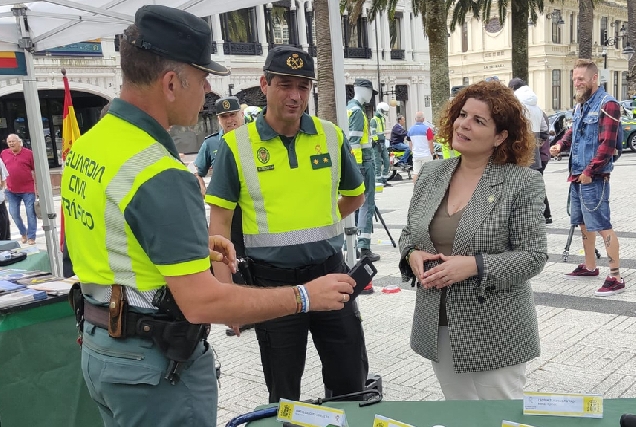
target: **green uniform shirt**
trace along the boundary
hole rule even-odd
[[[194,164],[197,169],[197,173],[201,178],[206,177],[211,167],[213,167],[218,149],[220,147],[223,131],[221,128],[220,132],[215,133],[205,138],[201,147],[194,161]]]

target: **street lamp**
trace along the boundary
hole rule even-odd
[[[623,24],[620,29],[617,37],[611,38],[607,38],[607,29],[604,30],[601,42],[602,50],[601,55],[604,59],[604,65],[603,69],[606,70],[607,69],[608,55],[608,46],[613,45],[617,45],[618,40],[624,40],[627,36],[627,32]],[[629,44],[623,49],[622,53],[628,57],[628,61],[634,53],[634,49]],[[598,44],[599,43],[595,42],[595,50],[598,50]],[[607,81],[603,85],[604,89],[607,90]]]
[[[394,85],[394,89],[390,90],[384,90],[385,83],[381,81],[380,86],[380,102],[384,101],[383,100],[384,95],[393,95],[393,99],[389,100],[388,104],[393,107],[397,106],[398,103],[394,96],[398,93],[397,92]]]

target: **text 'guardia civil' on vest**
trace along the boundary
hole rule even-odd
[[[101,183],[102,178],[105,171],[105,166],[102,166],[89,158],[71,151],[66,159],[65,166],[78,172],[88,177]]]

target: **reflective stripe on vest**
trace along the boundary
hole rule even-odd
[[[378,136],[384,133],[385,129],[385,125],[384,120],[382,117],[375,116],[371,119],[374,120],[376,124],[375,130],[375,134],[371,136],[373,141],[377,141],[378,140]]]
[[[357,144],[349,143],[352,153],[355,159],[357,164],[362,164],[363,159],[362,156],[362,149],[371,149],[373,144],[369,141],[368,128],[368,121],[366,116],[362,110],[359,106],[354,106],[347,110],[348,117],[352,116],[353,111],[358,110],[362,111],[363,121],[363,131],[351,131],[350,129],[349,136],[352,137],[360,137],[360,143]]]
[[[259,178],[259,173],[276,173],[275,169],[271,171],[259,172],[255,161],[253,141],[259,141],[259,136],[255,123],[240,127],[234,131],[237,151],[246,188],[253,205],[257,228],[256,233],[244,228],[244,239],[246,248],[276,247],[309,243],[327,240],[342,234],[343,228],[338,209],[337,194],[340,175],[340,143],[336,129],[331,123],[316,119],[321,124],[325,134],[327,150],[331,159],[330,174],[331,184],[330,188],[331,202],[330,213],[332,224],[280,232],[272,232],[268,219],[265,199]],[[294,209],[292,200],[289,200],[290,209]],[[247,207],[243,207],[243,211],[246,211]]]

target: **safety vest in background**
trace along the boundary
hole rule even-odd
[[[239,201],[242,211],[242,224],[246,250],[252,248],[275,247],[301,244],[326,240],[340,235],[343,231],[338,204],[341,163],[341,151],[344,140],[342,133],[332,123],[312,117],[318,135],[310,135],[299,132],[294,143],[298,162],[297,167],[290,167],[287,149],[278,137],[268,141],[261,141],[255,121],[226,134],[224,138],[236,162],[241,187]],[[206,196],[206,202],[224,207],[228,202],[213,196]],[[298,215],[298,209],[302,209],[302,215]]]
[[[357,164],[362,164],[362,149],[372,149],[372,145],[369,138],[368,120],[364,111],[358,101],[354,98],[349,102],[347,110],[350,125],[349,126],[349,144]],[[355,114],[358,117],[363,117],[362,126],[358,123],[351,124],[351,116]],[[360,138],[358,143],[352,143],[351,138]]]
[[[384,135],[385,129],[385,118],[376,114],[371,120],[371,124],[372,134],[371,138],[373,142],[377,142],[379,138],[379,135]]]
[[[184,164],[170,155],[167,149],[143,130],[111,114],[107,114],[102,120],[73,144],[66,160],[61,187],[62,207],[65,219],[66,243],[73,262],[74,271],[83,283],[102,285],[118,284],[144,291],[157,289],[165,285],[165,277],[144,251],[128,225],[124,213],[139,188],[147,181],[160,173],[170,169],[188,170]],[[181,271],[182,267],[173,266],[170,275],[192,274],[192,271]],[[190,268],[195,263],[210,264],[208,259],[190,261]],[[113,149],[112,141],[127,141]],[[125,164],[134,164],[135,168],[126,168]]]
[[[438,142],[440,145],[442,149],[442,155],[443,159],[445,159],[457,157],[461,155],[458,151],[450,148],[448,144],[444,140],[440,139]]]

